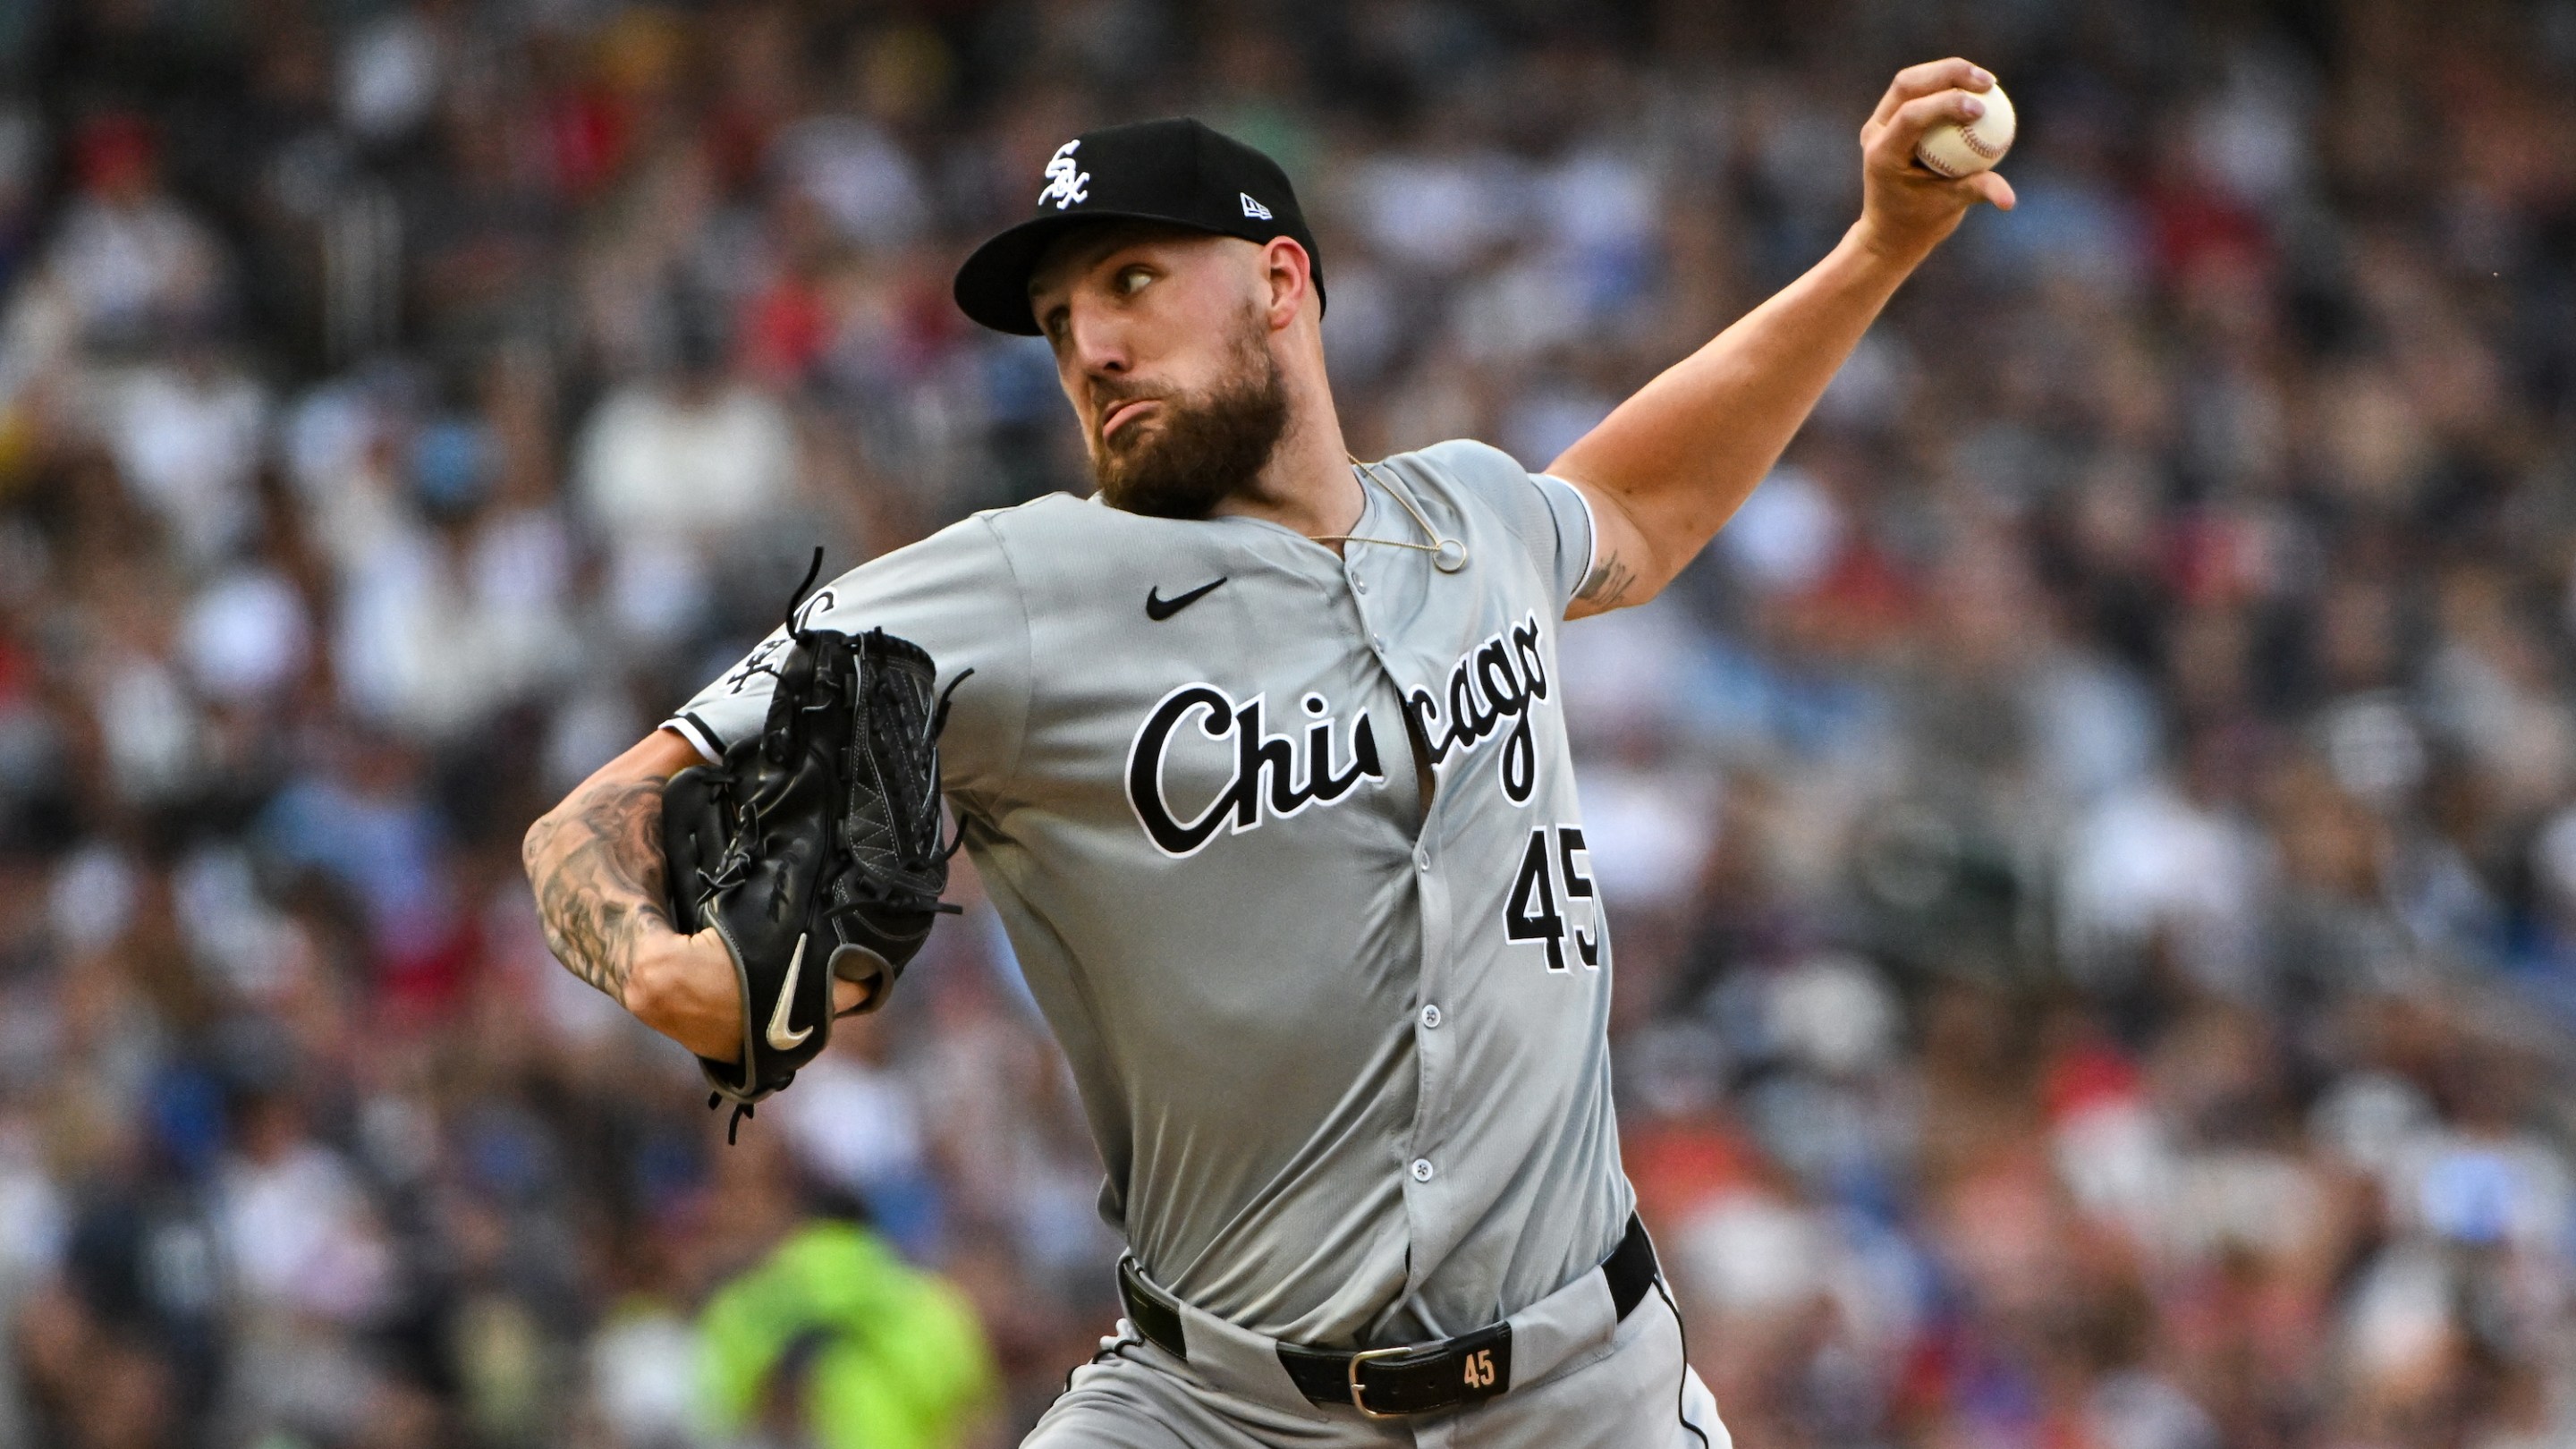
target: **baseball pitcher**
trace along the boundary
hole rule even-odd
[[[701,1058],[714,1098],[746,1111],[827,1043],[833,1017],[880,1002],[936,917],[948,850],[969,851],[1073,1071],[1106,1171],[1098,1206],[1129,1244],[1117,1271],[1127,1314],[1026,1441],[1050,1449],[1404,1445],[1545,1449],[1724,1444],[1621,1170],[1606,1039],[1614,955],[1566,746],[1558,639],[1562,622],[1652,598],[1708,541],[1764,475],[1889,295],[1978,200],[2009,208],[2012,189],[1992,172],[1946,180],[1913,160],[1928,129],[1976,120],[1994,78],[1956,58],[1900,72],[1862,130],[1863,214],[1824,261],[1625,402],[1540,474],[1464,440],[1365,464],[1347,454],[1324,371],[1325,268],[1286,178],[1267,157],[1187,119],[1108,127],[1064,143],[1042,165],[1033,216],[982,245],[957,273],[955,300],[979,324],[1047,339],[1086,442],[1098,490],[986,513],[798,592],[779,630],[531,828],[524,853],[554,950],[567,966]]]

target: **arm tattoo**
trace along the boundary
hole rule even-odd
[[[549,948],[570,971],[622,1004],[639,942],[651,927],[671,928],[664,906],[664,859],[658,831],[665,781],[654,779],[603,784],[540,821],[529,833],[522,850]]]
[[[1614,553],[1606,553],[1595,562],[1574,593],[1575,599],[1607,609],[1618,606],[1626,597],[1636,582],[1635,572]]]

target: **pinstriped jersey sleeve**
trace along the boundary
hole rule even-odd
[[[952,696],[951,713],[939,746],[947,793],[967,801],[989,800],[1003,794],[1015,770],[1026,725],[1031,675],[1028,620],[1020,586],[988,517],[977,514],[915,544],[863,563],[817,590],[799,608],[805,625],[857,635],[875,627],[918,644],[931,655],[942,690],[972,671]],[[782,626],[664,721],[710,761],[763,726],[787,640]]]
[[[1588,503],[1571,483],[1551,475],[1531,473],[1502,450],[1471,440],[1454,440],[1423,449],[1420,456],[1462,483],[1468,492],[1496,510],[1553,589],[1552,596],[1560,608],[1569,604],[1591,566],[1595,527]]]

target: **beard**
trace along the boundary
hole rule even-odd
[[[1125,511],[1162,518],[1204,520],[1225,500],[1251,491],[1286,430],[1290,409],[1284,377],[1276,359],[1265,345],[1257,312],[1236,331],[1234,373],[1201,391],[1161,394],[1100,388],[1094,393],[1102,408],[1128,397],[1153,396],[1160,404],[1159,415],[1130,424],[1126,433],[1101,443],[1092,456],[1093,476],[1104,501]]]

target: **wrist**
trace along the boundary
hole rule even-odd
[[[627,1009],[642,1023],[696,1053],[717,1060],[738,1060],[741,1054],[742,1015],[735,972],[727,949],[711,931],[692,938],[663,925],[640,942],[628,984]]]
[[[1888,273],[1892,281],[1900,281],[1920,265],[1938,245],[1940,236],[1893,236],[1865,212],[1847,231],[1840,249],[1848,252],[1860,265]]]

